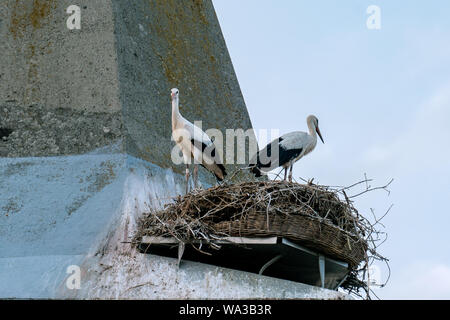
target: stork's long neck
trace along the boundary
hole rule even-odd
[[[309,134],[316,140],[317,140],[317,136],[315,124],[311,122],[308,123]]]
[[[178,98],[174,98],[173,100],[172,98],[172,129],[175,130],[179,121],[181,117],[181,115],[179,111],[179,100]]]

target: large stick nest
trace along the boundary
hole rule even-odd
[[[144,235],[174,237],[181,242],[188,243],[201,242],[215,248],[220,248],[214,241],[229,236],[258,237],[273,236],[284,237],[333,258],[347,262],[352,269],[365,259],[368,248],[366,238],[371,229],[366,220],[360,217],[350,201],[341,200],[337,192],[327,187],[309,184],[288,183],[277,181],[249,182],[218,186],[205,190],[196,190],[184,196],[176,198],[174,203],[167,205],[164,210],[157,212],[151,211],[143,216],[137,236],[138,242]]]

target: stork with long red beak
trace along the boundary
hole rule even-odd
[[[309,133],[298,131],[288,133],[276,139],[267,145],[264,149],[260,150],[250,162],[251,171],[258,177],[281,166],[285,169],[284,180],[285,182],[287,178],[287,172],[289,168],[289,181],[292,182],[292,176],[293,164],[304,156],[313,151],[317,143],[317,134],[323,143],[324,143],[318,124],[318,119],[313,115],[307,116],[307,122]]]
[[[181,150],[183,155],[183,159],[186,166],[186,193],[188,192],[190,171],[189,173],[189,167],[194,159],[194,168],[193,172],[194,188],[197,188],[198,178],[198,164],[202,165],[206,169],[214,174],[219,181],[222,181],[226,175],[226,172],[220,157],[220,153],[216,152],[216,147],[207,134],[198,127],[184,118],[180,113],[179,108],[179,90],[175,88],[171,89],[172,111],[172,134],[173,138]]]

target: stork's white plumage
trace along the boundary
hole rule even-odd
[[[307,154],[314,150],[317,143],[317,133],[324,143],[318,124],[318,119],[313,115],[307,116],[307,122],[309,133],[298,131],[288,133],[276,139],[270,143],[263,149],[259,151],[251,161],[251,170],[255,175],[257,177],[261,176],[264,172],[268,172],[281,166],[285,169],[284,180],[287,180],[287,171],[289,168],[289,181],[292,181],[292,174],[293,164]]]
[[[184,118],[179,111],[179,90],[175,88],[171,89],[172,107],[172,134],[173,138],[182,151],[184,163],[186,164],[186,193],[188,192],[189,172],[189,166],[194,159],[194,169],[193,173],[194,183],[194,187],[197,187],[198,173],[198,164],[200,164],[215,175],[219,181],[223,180],[226,174],[225,169],[220,158],[220,154],[216,150],[215,146],[208,135],[198,127]]]

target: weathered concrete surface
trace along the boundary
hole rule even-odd
[[[121,154],[61,157],[5,159],[0,162],[0,187],[2,191],[0,195],[0,233],[1,237],[0,246],[0,256],[4,257],[47,254],[51,255],[78,254],[85,252],[95,242],[99,227],[110,221],[112,212],[116,211],[120,203],[124,178],[125,156]],[[70,235],[71,241],[63,240]],[[90,217],[90,213],[95,213],[95,217]],[[91,202],[94,197],[96,202]],[[99,195],[104,196],[100,200]],[[67,232],[73,229],[73,233]]]
[[[106,235],[101,233],[110,222],[113,215],[118,213],[117,208],[120,204],[120,196],[124,179],[125,155],[112,153],[64,157],[29,158],[1,159],[0,164],[0,242],[0,296],[4,298],[55,298],[55,291],[66,275],[67,266],[79,263],[95,242],[97,243]]]
[[[202,129],[217,128],[224,133],[227,128],[251,129],[251,124],[239,86],[211,0],[191,0],[187,1],[169,0],[128,1],[118,0],[84,0],[76,3],[81,7],[81,30],[68,30],[65,23],[69,16],[65,9],[73,3],[69,0],[57,1],[39,0],[29,1],[4,0],[0,9],[0,32],[2,51],[0,58],[0,107],[4,110],[0,117],[0,127],[14,130],[11,138],[0,142],[0,156],[8,157],[79,154],[122,139],[127,153],[149,161],[165,168],[172,167],[170,156],[174,144],[171,140],[171,118],[170,87],[180,88],[181,112],[190,121],[203,121]],[[100,122],[94,129],[90,120],[107,117],[106,112],[114,118],[113,135],[108,133],[108,125]],[[200,177],[212,182],[211,177],[201,169]],[[31,122],[16,116],[24,113],[33,118]],[[73,141],[73,132],[82,132],[77,142]],[[182,173],[183,166],[174,166],[175,171]],[[32,112],[33,108],[50,112]],[[237,166],[228,165],[230,171]],[[253,134],[249,139],[255,141]]]
[[[183,176],[136,158],[115,152],[117,146],[109,150],[101,150],[93,154],[59,157],[4,159],[0,162],[1,188],[0,203],[0,298],[69,298],[124,299],[149,298],[153,299],[222,298],[343,298],[344,296],[336,292],[287,281],[195,263],[186,262],[178,269],[174,259],[140,254],[128,243],[135,234],[138,217],[150,207],[159,209],[184,189]],[[81,267],[81,290],[71,290],[66,287],[67,269],[71,264]]]
[[[65,10],[74,2],[67,0],[2,0],[0,8],[0,107],[0,128],[12,129],[12,134],[4,139],[0,139],[0,157],[16,157],[78,154],[108,145],[124,137],[122,115],[122,107],[120,103],[114,25],[111,2],[98,0],[82,0],[75,3],[81,7],[82,30],[69,30],[65,24],[69,16]]]
[[[3,0],[0,9],[0,167],[0,298],[157,298],[342,298],[341,294],[304,285],[196,263],[187,263],[178,270],[172,259],[137,253],[128,243],[134,234],[139,216],[150,207],[157,209],[184,191],[183,166],[174,166],[169,158],[173,144],[170,140],[170,88],[176,86],[181,90],[181,110],[190,121],[203,120],[203,129],[252,128],[211,1],[207,0],[143,0],[136,1],[114,0],[80,0],[75,3],[82,8],[82,29],[69,31],[66,27],[66,8],[73,3],[68,0]],[[69,290],[66,285],[67,269],[71,264],[81,267],[81,289]],[[213,182],[211,175],[200,172],[200,182],[206,188]]]
[[[85,261],[84,268],[86,267],[90,276],[86,278],[85,286],[78,292],[70,292],[65,288],[61,289],[66,293],[64,297],[75,298],[81,297],[92,299],[146,299],[252,299],[258,298],[281,299],[292,299],[296,298],[309,299],[348,299],[346,295],[337,292],[303,284],[262,276],[255,274],[233,270],[187,261],[183,262],[179,269],[176,265],[176,260],[152,255],[142,255],[131,252],[124,254],[117,254],[100,259],[96,257]]]
[[[100,147],[111,144],[123,138],[124,129],[121,112],[95,112],[65,108],[48,109],[38,105],[21,106],[10,103],[0,106],[0,127],[9,128],[11,133],[0,138],[0,157],[45,156],[64,154],[81,154]]]
[[[225,132],[225,128],[241,128],[245,130],[252,127],[231,61],[211,1],[198,0],[192,1],[164,0],[151,0],[147,1],[113,1],[113,10],[116,22],[117,45],[120,87],[120,97],[124,112],[124,120],[128,133],[127,152],[166,168],[171,162],[169,157],[173,144],[170,140],[171,134],[171,110],[169,88],[176,87],[180,88],[180,111],[190,121],[203,120],[203,129],[217,128]]]
[[[67,108],[92,111],[113,112],[121,110],[120,102],[118,98],[117,63],[117,56],[115,48],[114,25],[111,2],[100,0],[81,0],[76,2],[82,9],[82,30],[69,30],[65,24],[69,16],[65,10],[75,2],[68,0],[2,0],[0,8],[0,51],[0,104],[10,100],[20,106],[39,104],[48,108]]]
[[[68,266],[80,264],[84,256],[70,255],[32,255],[30,256],[8,257],[6,258],[0,257],[0,299],[42,299],[57,298],[55,293],[61,285],[67,275],[66,272]]]

